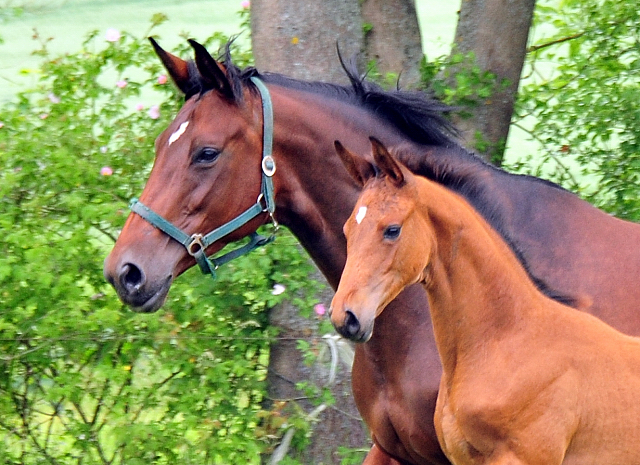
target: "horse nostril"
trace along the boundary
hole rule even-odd
[[[144,283],[145,278],[143,273],[136,265],[129,263],[125,263],[122,268],[120,275],[120,283],[128,292],[132,292],[138,290]]]
[[[356,336],[360,329],[360,324],[358,319],[352,311],[346,309],[345,314],[345,320],[344,329],[346,334],[350,337]]]

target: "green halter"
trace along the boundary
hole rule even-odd
[[[131,200],[129,207],[131,211],[137,214],[184,246],[189,254],[193,256],[204,274],[210,274],[215,278],[215,269],[224,264],[261,246],[268,244],[274,240],[278,225],[273,216],[275,209],[275,203],[273,183],[272,177],[276,170],[275,162],[272,156],[273,134],[273,110],[270,95],[265,85],[257,77],[251,77],[252,82],[256,85],[261,95],[263,112],[263,137],[262,176],[261,192],[255,204],[232,220],[224,224],[205,235],[197,233],[189,235],[155,212],[135,198]],[[257,216],[265,212],[269,213],[274,226],[274,232],[268,237],[262,236],[255,232],[250,234],[248,243],[219,257],[213,258],[208,258],[205,253],[207,247],[228,234],[238,229]]]

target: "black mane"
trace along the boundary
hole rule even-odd
[[[456,140],[459,132],[444,115],[456,109],[428,97],[424,92],[397,90],[387,91],[359,75],[354,59],[347,64],[340,58],[341,63],[351,85],[303,81],[275,73],[261,73],[252,67],[241,69],[233,65],[228,43],[222,58],[236,102],[242,103],[242,89],[246,87],[258,92],[250,78],[257,77],[266,82],[347,102],[367,110],[400,131],[411,142],[421,146],[440,147],[445,149],[432,164],[425,161],[413,171],[449,188],[465,197],[485,219],[503,238],[515,254],[539,290],[549,297],[569,306],[575,305],[575,299],[557,292],[532,273],[524,255],[507,230],[502,213],[491,199],[492,195],[481,174],[489,171],[507,176],[517,176],[560,189],[561,187],[548,181],[525,175],[513,175],[486,162],[460,145]],[[193,65],[193,91],[185,97],[208,91]]]
[[[233,64],[230,53],[230,48],[227,44],[221,60],[225,67],[236,101],[242,102],[242,89],[247,87],[256,90],[250,77],[258,77],[266,83],[271,83],[285,87],[315,94],[349,103],[367,110],[396,128],[411,141],[417,144],[444,147],[457,146],[456,138],[459,132],[444,115],[455,109],[427,96],[424,92],[398,90],[386,91],[376,84],[368,81],[358,73],[354,59],[347,64],[340,60],[351,85],[341,85],[316,81],[312,82],[299,80],[276,73],[260,73],[253,66],[242,70]],[[186,95],[187,99],[196,94],[202,94],[210,90],[201,78],[195,66],[190,66],[192,81],[192,90]]]

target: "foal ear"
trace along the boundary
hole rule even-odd
[[[207,88],[216,90],[228,98],[234,100],[234,95],[233,88],[223,68],[209,53],[204,46],[192,39],[187,40],[195,51],[195,59],[196,65]]]
[[[189,74],[188,62],[177,57],[161,48],[155,40],[151,37],[148,37],[157,55],[160,59],[172,79],[177,86],[184,94],[188,94],[192,90],[192,86]]]
[[[404,175],[399,164],[382,143],[374,137],[370,137],[370,141],[372,145],[373,156],[376,164],[382,174],[387,176],[396,187],[401,187],[405,182]]]
[[[347,170],[351,176],[359,185],[363,186],[367,181],[369,179],[375,176],[375,169],[373,165],[360,156],[348,150],[337,140],[334,143],[335,149]]]

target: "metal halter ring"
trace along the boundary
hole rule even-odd
[[[268,155],[262,158],[262,169],[264,174],[269,177],[272,177],[276,171],[276,166],[275,161],[272,156]]]
[[[200,234],[193,234],[191,237],[192,241],[186,246],[187,251],[191,256],[195,256],[200,251],[204,252],[205,247],[202,241],[204,235]],[[194,248],[196,245],[198,249],[194,250]]]

